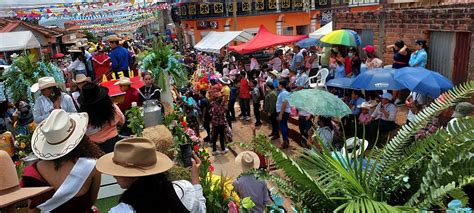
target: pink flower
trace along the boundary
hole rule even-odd
[[[239,211],[238,212],[238,207],[236,203],[234,201],[230,201],[228,204],[228,212],[231,213],[238,213]]]
[[[212,172],[214,172],[214,168],[211,164],[209,167],[209,171]]]
[[[199,142],[199,137],[198,137],[194,135],[190,136],[190,139],[194,142]]]

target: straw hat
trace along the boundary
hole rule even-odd
[[[115,144],[114,152],[105,155],[97,160],[96,169],[105,174],[122,177],[138,177],[156,174],[164,172],[170,169],[173,165],[171,159],[164,154],[156,151],[155,144],[147,138],[139,137],[135,138],[128,138],[120,141]]]
[[[108,37],[108,41],[110,42],[121,41],[121,39],[116,35],[112,35]]]
[[[119,86],[127,85],[131,85],[132,83],[130,79],[131,78],[125,77],[121,77],[118,81],[113,84],[116,85],[121,85]]]
[[[87,113],[68,113],[61,109],[54,109],[47,119],[40,123],[34,132],[31,141],[32,152],[39,158],[43,160],[54,160],[63,157],[75,148],[81,141],[86,131],[88,122],[88,117]]]
[[[35,93],[36,92],[40,90],[56,86],[58,86],[58,85],[53,77],[43,77],[39,79],[38,78],[38,82],[32,85],[31,88],[31,92]]]
[[[362,104],[357,107],[360,108],[370,109],[372,106],[369,102],[363,102]]]
[[[85,82],[90,82],[91,80],[91,78],[86,76],[87,75],[82,74],[78,74],[74,77],[76,78],[72,80],[73,82],[77,84]]]
[[[0,150],[0,172],[0,190],[0,209],[11,205],[17,202],[31,198],[53,189],[52,187],[34,187],[20,188],[19,181],[16,171],[15,167],[10,157],[6,151]]]
[[[352,137],[346,140],[346,146],[342,148],[342,150],[341,151],[343,156],[346,156],[346,152],[349,158],[354,158],[354,152],[357,156],[363,155],[363,152],[368,148],[369,142],[366,140],[361,139],[356,137]],[[355,153],[353,150],[353,149],[356,149]],[[363,146],[363,150],[362,148]]]
[[[68,51],[68,52],[73,53],[81,53],[82,51],[78,46],[74,45],[70,47]]]
[[[255,152],[249,151],[245,151],[240,153],[239,153],[235,159],[235,163],[237,166],[239,168],[244,172],[249,170],[253,168],[259,168],[260,164],[260,160],[258,156]]]
[[[269,72],[271,74],[275,76],[278,76],[279,72],[277,70],[273,70]]]
[[[230,79],[224,76],[225,77],[219,78],[220,83],[221,81],[222,83],[227,85],[231,83]]]

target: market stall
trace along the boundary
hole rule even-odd
[[[199,42],[193,47],[196,49],[205,52],[216,53],[220,53],[220,49],[222,48],[234,40],[242,42],[247,42],[254,37],[250,34],[244,31],[233,31],[219,32],[211,31]]]
[[[246,54],[250,53],[270,47],[277,45],[295,42],[299,41],[308,37],[307,35],[289,36],[276,35],[270,32],[261,24],[259,30],[254,38],[243,44],[233,46],[229,46],[228,50],[241,54]]]
[[[6,32],[0,33],[0,52],[16,51],[21,50],[40,48],[41,46],[39,42],[35,37],[31,31],[18,31],[16,32]]]
[[[325,25],[321,27],[315,31],[309,34],[309,37],[312,38],[319,39],[331,32],[333,31],[333,24],[334,23],[330,22]]]

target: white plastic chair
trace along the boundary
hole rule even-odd
[[[322,68],[324,69],[320,69],[318,73],[316,75],[309,78],[309,86],[312,88],[318,88],[323,87],[327,89],[325,83],[326,85],[326,80],[329,74],[329,70],[326,68]],[[314,79],[316,79],[315,81],[314,83]]]

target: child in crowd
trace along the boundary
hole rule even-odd
[[[364,102],[359,106],[358,107],[360,108],[360,112],[358,120],[360,125],[368,125],[371,121],[370,104],[368,102]]]
[[[251,94],[254,111],[254,114],[256,119],[255,126],[261,126],[262,124],[260,118],[260,105],[261,91],[258,85],[257,79],[256,81],[255,79],[250,81],[250,86],[252,89]]]

